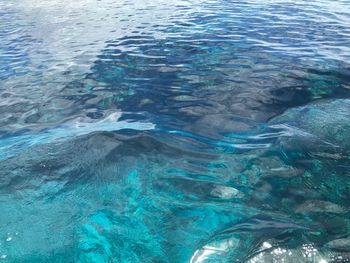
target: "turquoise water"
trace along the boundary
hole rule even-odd
[[[350,3],[346,1],[318,1],[259,0],[237,1],[91,0],[1,0],[0,8],[0,262],[94,262],[211,263],[215,262],[270,263],[334,263],[350,261],[350,157]]]

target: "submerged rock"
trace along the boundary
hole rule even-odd
[[[350,99],[339,99],[337,100],[327,100],[314,103],[304,106],[295,108],[288,110],[283,114],[271,120],[269,124],[276,125],[287,125],[303,132],[305,132],[298,137],[299,142],[302,141],[302,137],[308,134],[314,140],[308,140],[314,142],[318,140],[328,145],[349,149],[350,145],[350,126],[349,122],[350,116]],[[291,141],[293,142],[297,141],[294,136]]]
[[[301,226],[291,223],[273,220],[268,218],[261,217],[256,217],[226,229],[215,235],[202,246],[193,253],[190,263],[203,263],[220,262],[224,263],[229,262],[247,262],[251,263],[256,262],[266,262],[255,259],[259,253],[267,249],[272,249],[280,235],[286,240],[302,235],[307,229]],[[275,261],[279,263],[283,261]],[[265,261],[268,262],[275,262],[273,261]]]
[[[350,237],[345,237],[347,238],[341,238],[330,241],[329,242],[325,244],[325,247],[332,249],[338,250],[341,251],[345,251],[350,252]]]
[[[309,200],[307,201],[296,208],[296,212],[299,213],[330,213],[341,214],[346,212],[347,210],[346,208],[342,207],[341,206],[328,201],[316,200]]]

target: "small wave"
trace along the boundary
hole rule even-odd
[[[155,129],[155,124],[148,122],[144,122],[121,120],[120,119],[122,115],[121,112],[115,112],[109,114],[104,118],[97,121],[92,119],[88,119],[80,117],[73,119],[56,127],[51,128],[47,128],[36,133],[25,132],[25,134],[12,136],[8,136],[0,140],[0,158],[6,158],[29,147],[39,144],[43,144],[65,140],[78,136],[80,136],[96,132],[126,130],[146,131]],[[35,126],[31,129],[35,130]]]

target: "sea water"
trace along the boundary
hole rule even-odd
[[[194,0],[75,0],[0,0],[0,262],[132,262],[197,263],[222,262],[267,263],[272,262],[309,263],[350,262],[350,163],[349,159],[350,141],[350,3],[345,0],[328,1],[250,0],[246,1]]]

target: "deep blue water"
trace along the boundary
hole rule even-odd
[[[0,0],[0,262],[49,262],[214,263],[219,262],[270,263],[327,263],[350,262],[350,2],[346,0],[291,1],[287,0],[210,1],[116,0]]]

